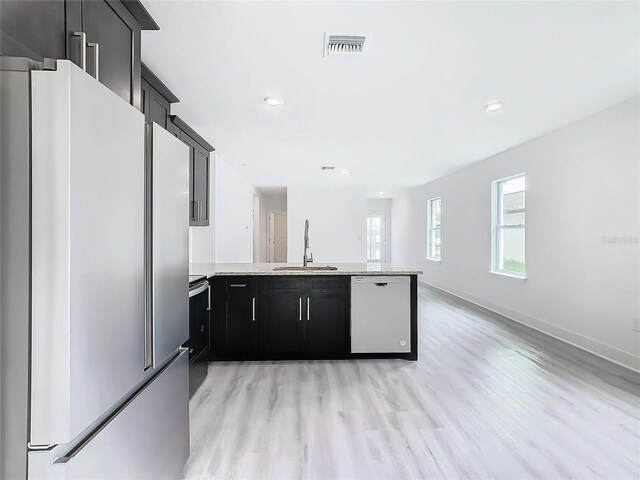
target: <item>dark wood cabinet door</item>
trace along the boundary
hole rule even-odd
[[[257,318],[257,302],[251,282],[246,280],[227,282],[224,303],[223,349],[225,354],[230,357],[250,357],[257,352],[258,339]]]
[[[181,132],[180,139],[190,147],[190,226],[209,226],[209,169],[210,153],[191,137],[184,132]]]
[[[149,100],[149,106],[150,122],[154,122],[165,128],[167,127],[167,123],[170,113],[170,105],[168,101],[153,89],[151,89],[151,94]]]
[[[303,319],[301,323],[301,350],[305,353],[315,353],[324,355],[347,354],[349,334],[348,329],[350,304],[348,295],[340,293],[306,293],[304,300],[304,305]]]
[[[167,121],[167,130],[175,136],[175,137],[180,138],[181,136],[181,130],[172,122],[170,118]]]
[[[198,145],[194,151],[193,164],[193,200],[195,203],[195,215],[193,225],[205,226],[209,224],[209,181],[210,153]]]
[[[260,298],[260,308],[261,350],[263,355],[276,357],[280,355],[292,354],[299,351],[299,329],[302,322],[302,295],[293,293],[278,293],[274,294],[263,294]]]
[[[140,107],[141,112],[145,115],[145,123],[149,123],[151,118],[150,113],[150,103],[151,93],[152,87],[143,79],[141,79],[141,89],[140,102],[141,109]]]
[[[133,92],[140,89],[139,82],[135,87],[132,83],[134,78],[133,65],[133,60],[136,32],[135,21],[126,8],[119,2],[110,2],[103,0],[83,0],[82,5],[83,30],[86,34],[88,44],[95,43],[99,45],[99,81],[123,98],[129,103],[133,103]],[[87,72],[96,77],[96,61],[98,57],[95,47],[87,47]]]
[[[37,0],[33,1],[17,0],[2,0],[0,4],[0,30],[1,34],[0,47],[0,54],[4,56],[25,56],[37,61],[41,61],[45,58],[67,58],[66,51],[67,47],[65,29],[65,0]],[[75,42],[79,49],[80,41],[78,36]],[[77,24],[78,30],[81,24]]]

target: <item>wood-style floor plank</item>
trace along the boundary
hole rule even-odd
[[[210,363],[207,379],[191,401],[191,456],[185,468],[185,479],[516,479],[640,479],[640,376],[564,343],[437,290],[419,286],[419,362],[392,360],[255,362]]]

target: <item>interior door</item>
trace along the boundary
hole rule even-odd
[[[367,217],[367,262],[372,263],[386,263],[386,215],[383,213],[370,213]]]
[[[151,350],[153,368],[161,364],[189,337],[188,264],[188,250],[189,238],[188,221],[189,199],[189,147],[155,122],[148,128],[152,129],[152,150],[148,158],[148,174],[152,180],[147,186],[151,190],[150,221],[149,229],[152,238],[148,239],[151,259],[148,279],[151,283],[151,320],[150,332],[152,332]]]
[[[33,71],[32,76],[32,261],[31,444],[60,444],[69,442],[111,407],[143,378],[144,337],[144,117],[141,113],[69,61],[60,60],[55,71]]]
[[[270,262],[277,263],[287,263],[287,213],[275,212],[271,214],[270,225],[270,232],[269,236],[270,240]]]

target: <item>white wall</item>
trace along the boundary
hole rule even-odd
[[[632,330],[633,320],[640,318],[640,231],[640,96],[562,128],[394,198],[393,205],[393,256],[395,261],[420,265],[425,281],[539,329],[636,369],[640,369],[640,333]],[[491,180],[523,172],[527,175],[526,209],[527,231],[526,258],[527,280],[520,280],[489,273],[491,232],[490,221]],[[426,200],[436,196],[442,196],[442,262],[426,261]]]
[[[216,186],[215,182],[216,176],[216,155],[212,153],[210,163],[210,180],[209,184],[211,189],[210,198],[209,226],[189,227],[189,261],[192,263],[213,263],[215,259],[215,198]]]
[[[366,231],[367,193],[365,188],[330,187],[288,187],[287,194],[288,262],[295,263],[302,263],[304,226],[305,219],[310,219],[310,248],[317,263],[335,263],[366,262]]]
[[[253,261],[253,198],[256,191],[252,184],[217,156],[216,161],[215,194],[215,263],[244,263]]]
[[[378,198],[370,199],[367,200],[368,209],[368,213],[384,213],[386,217],[386,229],[385,233],[386,249],[386,263],[392,263],[392,248],[391,244],[392,240],[391,236],[392,230],[392,199]]]

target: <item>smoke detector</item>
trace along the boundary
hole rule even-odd
[[[340,54],[349,54],[364,55],[367,43],[367,39],[365,35],[347,34],[333,34],[325,33],[324,46],[324,56]]]

